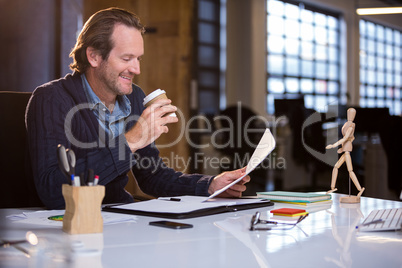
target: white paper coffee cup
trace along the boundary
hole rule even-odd
[[[146,107],[150,106],[152,104],[156,101],[160,99],[167,99],[166,91],[160,89],[156,89],[156,90],[152,92],[144,98],[143,105]],[[174,112],[169,114],[168,115],[168,116],[172,116],[177,117],[177,116]]]

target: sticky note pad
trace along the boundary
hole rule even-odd
[[[271,211],[274,215],[281,216],[288,216],[292,217],[299,216],[307,214],[306,210],[302,209],[284,208],[279,208],[281,209],[276,209]]]

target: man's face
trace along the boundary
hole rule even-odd
[[[94,70],[99,82],[98,86],[102,87],[103,90],[116,95],[126,95],[132,93],[132,80],[134,76],[140,74],[140,58],[144,52],[144,47],[142,35],[138,29],[120,24],[116,24],[112,36],[113,47],[107,59],[102,61],[98,68]]]

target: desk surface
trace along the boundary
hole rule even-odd
[[[14,248],[0,248],[0,267],[135,267],[258,267],[402,267],[402,232],[381,232],[369,233],[357,232],[355,228],[373,209],[394,208],[402,207],[402,202],[391,201],[362,197],[361,204],[339,204],[340,194],[332,194],[334,202],[330,209],[313,212],[295,229],[283,231],[249,231],[251,217],[256,211],[260,211],[264,219],[269,216],[269,210],[284,206],[278,203],[273,207],[221,214],[178,221],[195,225],[192,229],[175,230],[147,225],[150,221],[161,220],[156,218],[139,216],[136,222],[106,225],[102,234],[74,235],[66,235],[61,229],[23,224],[5,219],[6,215],[20,213],[24,210],[10,209],[0,209],[0,239],[22,239],[28,229],[47,241],[41,257],[37,254],[30,258]],[[94,253],[72,255],[68,253],[72,243],[77,246],[98,250]]]

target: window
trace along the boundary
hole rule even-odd
[[[339,101],[340,95],[340,57],[339,34],[339,22],[338,15],[322,11],[309,6],[288,1],[274,0],[267,0],[267,100],[268,113],[274,114],[274,100],[292,98],[299,96],[304,96],[305,106],[321,112],[326,111],[328,104]]]
[[[226,0],[197,0],[197,14],[196,27],[198,32],[195,45],[196,51],[196,78],[198,82],[198,113],[211,114],[215,114],[219,113],[220,108],[224,108],[225,104],[225,94],[224,90],[225,86],[226,54]]]
[[[197,90],[195,98],[192,103],[191,115],[205,115],[205,120],[212,120],[213,116],[219,114],[221,109],[225,108],[225,84],[226,62],[226,0],[195,0],[195,11],[194,28],[196,31],[194,42],[194,60],[193,77],[197,82]],[[204,151],[196,146],[189,146],[191,163],[188,167],[190,173],[205,173],[206,166],[200,165],[197,160]],[[193,144],[203,144],[211,135],[206,127],[202,133],[190,132],[190,138]],[[189,129],[201,129],[199,122],[203,120],[190,120]]]
[[[401,105],[402,100],[401,93],[401,80],[402,76],[401,65],[402,60],[401,56],[402,48],[402,32],[364,20],[360,20],[360,107],[388,107],[391,115],[401,115],[402,110]]]

